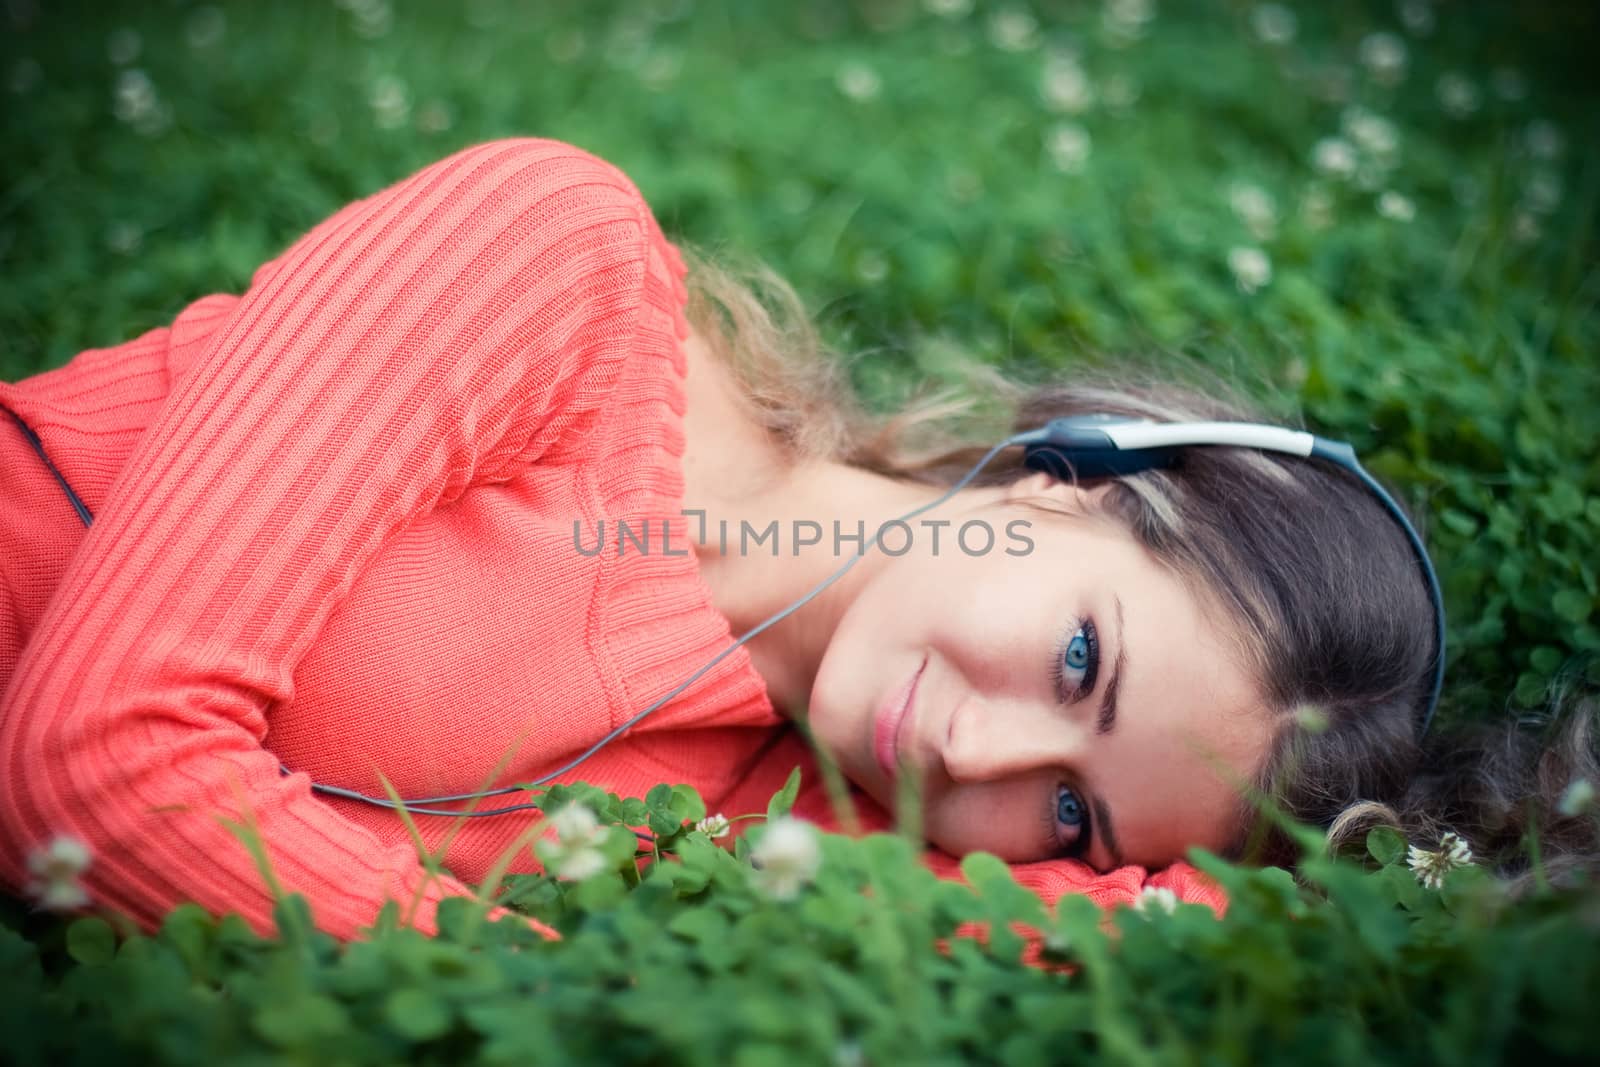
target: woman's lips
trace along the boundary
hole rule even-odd
[[[879,710],[875,720],[875,754],[880,768],[892,781],[897,775],[900,738],[914,720],[914,699],[916,686],[927,661],[926,653],[923,660],[909,680],[892,694]]]

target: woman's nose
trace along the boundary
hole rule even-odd
[[[973,699],[960,704],[954,715],[942,754],[948,778],[958,783],[991,781],[1048,766],[1058,766],[1071,758],[1072,732],[1069,726],[1022,702],[984,701]]]

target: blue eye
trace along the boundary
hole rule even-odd
[[[1089,662],[1089,646],[1087,637],[1081,629],[1071,639],[1064,657],[1064,661],[1068,667],[1074,670],[1085,670]]]
[[[1069,699],[1086,695],[1094,689],[1098,662],[1098,643],[1095,625],[1092,620],[1084,619],[1074,622],[1074,628],[1065,634],[1055,650],[1051,670],[1059,700],[1065,702]]]
[[[1084,817],[1084,810],[1075,793],[1068,789],[1062,788],[1058,794],[1056,816],[1059,822],[1071,826],[1078,826]]]
[[[1084,859],[1088,854],[1091,838],[1090,820],[1087,808],[1074,790],[1059,784],[1055,791],[1055,802],[1045,821],[1044,855],[1050,857]],[[1060,843],[1063,837],[1062,826],[1076,831],[1070,843],[1064,846]]]

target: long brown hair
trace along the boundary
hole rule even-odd
[[[1249,786],[1289,817],[1325,830],[1329,852],[1360,854],[1370,828],[1389,825],[1419,847],[1432,848],[1452,830],[1520,896],[1537,882],[1527,846],[1536,837],[1545,876],[1555,885],[1600,870],[1600,818],[1557,810],[1562,793],[1577,780],[1600,784],[1593,697],[1574,689],[1552,699],[1548,713],[1499,724],[1434,725],[1420,742],[1415,727],[1429,688],[1434,641],[1429,596],[1404,535],[1368,491],[1346,473],[1318,463],[1243,448],[1189,449],[1172,468],[1114,477],[1102,502],[1153,555],[1226,610],[1246,636],[1239,652],[1262,686],[1269,705],[1271,743]],[[761,263],[733,266],[687,244],[690,318],[715,353],[737,371],[751,413],[792,456],[829,458],[896,478],[951,485],[999,438],[1071,413],[1108,412],[1164,421],[1211,420],[1277,421],[1237,392],[1185,365],[1072,372],[1070,380],[1023,381],[973,359],[956,360],[957,383],[941,391],[922,390],[891,414],[871,412],[851,386],[850,361],[826,346],[794,288]],[[1234,834],[1222,855],[1232,861],[1293,868],[1301,850],[1241,789]],[[1028,473],[1018,449],[998,456],[972,484],[1006,484]]]

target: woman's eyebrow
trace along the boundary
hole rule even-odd
[[[1126,864],[1116,838],[1108,808],[1097,793],[1091,801],[1096,813],[1097,827],[1113,862],[1113,868],[1125,866]]]
[[[1127,663],[1127,655],[1122,602],[1114,593],[1113,598],[1116,611],[1116,644],[1117,650],[1102,697],[1095,731],[1099,735],[1108,735],[1113,732],[1116,724],[1118,694],[1122,675]]]
[[[1118,694],[1121,679],[1127,664],[1127,652],[1122,602],[1113,594],[1116,619],[1116,654],[1102,698],[1096,725],[1096,735],[1110,735],[1116,727]],[[1125,866],[1115,832],[1110,811],[1097,791],[1091,800],[1096,816],[1097,827],[1116,867]]]

